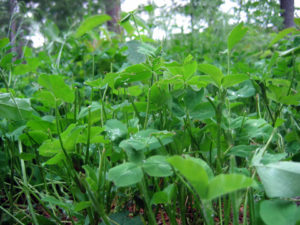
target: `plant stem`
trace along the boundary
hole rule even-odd
[[[28,186],[26,172],[25,164],[23,159],[20,159],[22,172],[23,182],[25,187],[27,187],[24,191],[26,196],[29,208],[30,213],[32,217],[34,224],[39,225],[38,221],[35,214],[32,204],[30,195],[27,188],[28,188]],[[21,155],[23,151],[22,148],[22,144],[20,140],[18,142],[19,154]]]
[[[150,100],[151,88],[148,89],[147,101],[146,116],[145,115],[144,129],[146,129],[148,121],[148,118],[150,106]]]
[[[85,164],[88,164],[89,160],[90,143],[91,129],[91,106],[89,106],[88,109],[88,126],[87,141],[86,151],[85,160]]]
[[[141,193],[142,193],[146,204],[146,206],[148,210],[148,217],[150,218],[148,218],[151,225],[153,224],[154,225],[158,223],[156,223],[155,214],[154,216],[152,208],[151,206],[149,197],[148,192],[146,187],[144,178],[143,178],[139,185]]]

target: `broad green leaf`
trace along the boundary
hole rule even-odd
[[[165,63],[165,67],[169,70],[170,73],[175,76],[178,75],[184,75],[184,73],[182,65],[181,65],[177,62],[173,61],[175,62],[167,63]]]
[[[191,160],[196,163],[200,165],[203,169],[204,168],[208,176],[208,179],[211,180],[214,176],[213,172],[212,170],[206,162],[200,158],[195,158],[188,155],[185,156],[185,157],[190,160]]]
[[[232,89],[228,89],[227,92],[229,94],[228,98],[231,100],[234,100],[240,98],[246,98],[254,96],[256,92],[254,87],[250,80],[244,82],[239,85],[240,88],[236,90],[236,91]]]
[[[47,140],[49,136],[48,135],[47,133],[39,130],[32,130],[34,131],[29,131],[21,135],[20,138],[22,141],[22,143],[28,146],[32,146],[34,143],[41,144],[46,140]]]
[[[93,204],[89,201],[81,201],[83,202],[75,203],[74,208],[75,211],[78,212],[91,206]]]
[[[201,76],[194,76],[187,81],[186,83],[190,85],[194,85],[198,87],[196,88],[200,88],[198,89],[205,87],[209,84],[213,82],[213,81],[209,76],[205,75]],[[203,76],[208,77],[209,77],[210,80],[208,81],[202,79],[202,77],[205,77]]]
[[[65,151],[71,152],[75,150],[75,146],[80,133],[84,127],[80,126],[76,126],[75,124],[71,124],[61,135],[62,140],[64,148],[67,150]],[[62,151],[60,143],[58,139],[48,139],[41,145],[39,149],[39,153],[43,156],[52,156]]]
[[[197,192],[201,198],[206,198],[208,189],[208,176],[204,168],[196,162],[190,159],[185,159],[179,156],[173,156],[167,159],[167,161],[183,175],[193,187]]]
[[[47,89],[54,94],[55,97],[62,100],[66,102],[72,103],[73,102],[75,97],[74,92],[69,86],[65,84],[64,80],[61,76],[57,75],[47,75],[43,74],[39,76],[38,82],[39,84]]]
[[[113,224],[126,225],[144,225],[144,223],[142,221],[140,216],[138,216],[132,217],[128,215],[128,211],[123,212],[115,213],[109,215],[109,217],[111,220],[117,222]],[[100,225],[106,225],[103,221]]]
[[[208,188],[208,192],[206,198],[210,200],[214,199],[218,197],[235,191],[249,187],[253,184],[253,180],[250,178],[240,174],[222,174],[213,178],[213,179],[209,181]]]
[[[151,204],[171,204],[172,199],[176,198],[176,188],[175,184],[171,184],[167,186],[163,191],[155,192],[151,200]]]
[[[229,150],[228,154],[233,155],[245,158],[250,157],[253,153],[258,147],[259,146],[251,145],[238,145],[233,147]]]
[[[5,38],[0,39],[0,49],[4,48],[5,47],[10,43],[9,39],[5,37]]]
[[[34,98],[39,101],[43,103],[46,107],[55,108],[56,106],[56,102],[54,94],[52,94],[52,92],[44,90],[40,90],[38,91],[34,94]]]
[[[231,51],[234,46],[239,42],[241,41],[241,40],[245,35],[248,29],[249,28],[244,27],[243,23],[240,23],[231,31],[228,37],[227,42],[228,50]]]
[[[61,161],[65,159],[65,157],[63,153],[61,152],[55,155],[44,163],[47,165],[56,165],[61,162]]]
[[[12,64],[12,60],[14,56],[13,52],[11,52],[7,54],[2,57],[0,61],[0,66],[7,69],[10,68],[11,64]]]
[[[262,219],[265,223],[267,225],[295,225],[298,220],[299,222],[300,218],[300,210],[294,202],[290,202],[285,200],[277,199],[273,199],[275,200],[265,200],[260,203],[260,210],[259,212]]]
[[[202,120],[211,118],[215,116],[215,111],[211,104],[208,102],[201,102],[201,103],[197,105],[189,111],[190,116],[194,119]]]
[[[98,26],[112,19],[111,18],[111,17],[105,14],[101,15],[94,15],[87,18],[81,23],[75,34],[75,37],[78,38],[80,37],[89,31]]]
[[[25,161],[30,161],[35,158],[35,154],[31,153],[25,153],[23,152],[19,155],[18,156]]]
[[[246,119],[246,120],[240,133],[240,137],[245,139],[254,138],[261,138],[267,140],[270,136],[273,130],[273,128],[268,122],[263,119]]]
[[[270,41],[269,47],[270,47],[279,41],[286,36],[291,33],[294,33],[298,30],[294,27],[289,27],[291,28],[287,28],[279,32],[271,42]]]
[[[132,14],[131,13],[127,13],[124,17],[123,15],[125,14],[122,14],[123,17],[120,21],[121,25],[122,24],[126,22],[129,21],[130,17],[131,19]]]
[[[126,125],[124,124],[120,121],[115,119],[110,119],[112,120],[108,120],[105,125],[105,129],[107,132],[109,138],[113,141],[117,140],[127,135],[127,131],[128,133]]]
[[[100,127],[91,127],[90,130],[90,142],[91,144],[100,143],[107,143],[110,141],[106,140],[105,140],[104,136],[100,134],[104,131],[104,128]],[[86,127],[83,131],[79,137],[77,141],[77,143],[82,143],[86,144],[88,139],[88,128]]]
[[[154,107],[156,106],[159,108],[168,107],[166,108],[171,108],[172,101],[172,97],[167,87],[168,86],[161,86],[156,83],[151,87],[150,98],[150,104],[154,106]]]
[[[204,94],[204,89],[203,89],[199,91],[195,91],[190,88],[186,88],[184,91],[184,95],[183,97],[185,106],[190,110],[192,110],[196,106],[202,102],[203,102]]]
[[[151,56],[153,57],[155,56],[156,48],[154,47],[150,44],[142,42],[140,46],[138,48],[138,52],[147,56]]]
[[[26,98],[22,99],[20,98],[16,98],[12,99],[10,94],[8,93],[0,93],[0,116],[1,118],[5,118],[9,120],[13,120],[17,121],[20,120],[24,120],[32,118],[35,112],[32,108],[30,102],[30,100]]]
[[[187,63],[183,65],[183,71],[184,79],[186,80],[188,79],[196,72],[197,68],[197,63],[196,61],[192,61],[192,62]]]
[[[243,74],[236,74],[232,75],[224,76],[222,80],[222,86],[225,88],[227,88],[235,85],[245,81],[249,79],[249,77],[247,75]]]
[[[26,64],[18,64],[20,65],[16,65],[13,70],[13,74],[16,75],[22,75],[33,71],[33,69],[30,65]]]
[[[294,21],[296,25],[300,27],[300,18],[294,18]]]
[[[258,165],[256,166],[258,174],[261,180],[266,192],[267,196],[271,198],[276,197],[288,198],[300,196],[300,163],[292,162],[278,162],[276,163],[272,163],[265,165]]]
[[[125,151],[129,149],[133,149],[137,151],[139,151],[147,148],[147,140],[145,139],[129,138],[131,139],[124,140],[120,143],[119,147],[122,147],[120,148],[125,149]]]
[[[89,109],[91,110],[91,122],[92,124],[100,120],[101,118],[101,113],[102,107],[100,103],[98,102],[92,102],[92,104],[90,106],[86,107],[82,107],[82,108],[78,115],[78,119],[80,119],[84,118],[88,119]],[[105,110],[107,110],[106,108]]]
[[[223,79],[223,75],[220,69],[213,65],[209,64],[199,64],[198,66],[198,70],[208,75],[213,79],[214,83],[217,87],[221,87],[222,79]]]
[[[118,187],[123,187],[130,186],[137,183],[141,181],[143,177],[143,173],[141,168],[136,164],[135,163],[127,162],[129,163],[124,163],[110,169],[108,173],[108,180],[112,181]]]
[[[152,75],[151,71],[147,67],[142,64],[137,64],[126,68],[124,71],[119,73],[119,77],[115,79],[115,83],[114,84],[115,88],[119,87],[120,86],[128,86],[128,84],[132,82],[141,81],[149,79]]]
[[[43,131],[48,134],[49,130],[53,133],[54,132],[56,132],[56,128],[55,130],[56,125],[54,121],[55,121],[55,117],[52,118],[50,115],[50,118],[46,116],[46,117],[39,118],[35,118],[35,120],[29,120],[26,125],[29,129],[34,130],[38,130]]]
[[[289,91],[289,87],[285,86],[282,86],[268,85],[268,91],[267,93],[269,98],[279,103],[290,105],[299,105],[300,103],[300,94],[298,93],[294,95],[287,95]]]
[[[43,34],[50,40],[48,41],[56,41],[60,43],[62,43],[62,41],[59,37],[59,33],[60,33],[58,26],[52,21],[51,20],[47,20],[45,24],[42,27]]]
[[[166,161],[166,157],[159,155],[157,155],[155,156],[150,157],[144,162],[143,167],[144,171],[149,175],[155,177],[164,177],[171,176],[173,173],[172,168],[168,162]]]
[[[142,94],[143,92],[143,90],[141,86],[132,86],[128,88],[128,93],[129,95],[137,97],[138,96]]]
[[[146,56],[138,51],[138,50],[141,45],[141,43],[140,42],[136,40],[131,40],[133,41],[130,41],[125,44],[128,48],[125,52],[126,56],[127,54],[128,62],[131,64],[137,64],[145,62],[146,58]]]
[[[72,206],[72,204],[70,203],[65,202],[67,201],[61,200],[60,200],[52,196],[48,196],[50,195],[43,197],[41,200],[45,202],[47,202],[55,206],[58,206],[64,209],[69,210]]]

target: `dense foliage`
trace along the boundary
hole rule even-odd
[[[268,224],[288,225],[300,223],[300,210],[297,206],[300,194],[300,86],[299,29],[290,27],[278,33],[264,33],[261,28],[247,26],[242,23],[232,26],[228,24],[221,29],[211,26],[198,33],[174,35],[160,44],[142,33],[148,27],[132,12],[125,15],[120,23],[127,35],[108,32],[102,25],[112,18],[104,14],[87,17],[78,27],[67,32],[61,32],[54,22],[49,21],[42,27],[48,42],[39,50],[24,46],[22,57],[17,58],[9,38],[0,39],[0,71],[1,75],[0,104],[0,164],[0,196],[1,224],[185,224]],[[299,28],[299,18],[295,22]],[[194,41],[191,46],[191,34]]]

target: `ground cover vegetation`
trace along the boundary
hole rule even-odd
[[[230,25],[226,16],[205,14],[210,26],[200,31],[197,22],[191,22],[191,33],[170,34],[171,38],[158,42],[151,38],[153,26],[160,24],[152,18],[155,6],[149,5],[142,9],[151,16],[148,24],[141,19],[136,12],[124,13],[119,23],[108,24],[110,31],[104,25],[113,18],[105,13],[85,16],[81,22],[65,31],[63,22],[59,29],[51,19],[44,23],[43,30],[47,42],[39,50],[23,44],[20,55],[14,45],[17,39],[11,40],[9,35],[0,39],[0,71],[1,75],[0,104],[0,188],[0,224],[125,224],[137,225],[142,224],[209,224],[250,224],[285,225],[300,224],[300,116],[299,112],[300,100],[300,44],[299,32],[300,20],[296,18],[294,27],[273,31],[251,19],[247,22]],[[192,11],[194,0],[191,4],[176,9],[194,18],[204,16]],[[282,23],[282,19],[274,17],[275,23]],[[222,3],[215,0],[213,7]],[[249,4],[246,8],[256,7]]]

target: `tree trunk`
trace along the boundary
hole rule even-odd
[[[281,16],[283,17],[284,21],[284,27],[286,28],[290,27],[294,27],[295,26],[294,21],[294,0],[280,0],[280,7],[282,11]]]
[[[14,15],[16,11],[17,5],[17,0],[10,0],[9,3],[10,22],[10,25],[9,30],[10,28],[9,37],[12,48],[11,51],[16,53],[17,54],[16,38],[17,27],[16,23],[16,19]]]
[[[121,28],[118,23],[118,22],[120,19],[120,15],[121,7],[120,0],[104,0],[106,13],[107,14],[112,17],[112,20],[111,20],[107,22],[108,30],[113,31],[120,34],[121,32]]]

